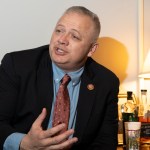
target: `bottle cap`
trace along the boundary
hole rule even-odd
[[[128,100],[132,100],[133,99],[132,96],[132,91],[127,91],[127,98]]]

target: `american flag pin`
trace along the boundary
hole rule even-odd
[[[89,90],[93,90],[94,89],[94,85],[92,84],[88,84],[87,87]]]

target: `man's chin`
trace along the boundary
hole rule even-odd
[[[72,69],[75,67],[72,67],[66,63],[60,62],[54,62],[56,66],[66,72],[70,72],[74,70]]]
[[[66,65],[68,63],[61,61],[53,61],[57,66]]]
[[[61,68],[62,69],[66,67],[67,67],[67,63],[60,61],[53,61],[57,67]]]

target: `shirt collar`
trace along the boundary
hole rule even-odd
[[[67,73],[71,78],[71,82],[73,86],[77,85],[79,83],[81,75],[82,75],[84,68],[84,67],[81,68],[76,71],[70,72]],[[61,82],[60,81],[66,73],[64,71],[58,67],[57,67],[55,63],[52,62],[52,65],[54,77],[54,81],[57,83]]]

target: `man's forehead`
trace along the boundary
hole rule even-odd
[[[71,13],[67,13],[65,14],[58,20],[57,25],[61,24],[61,25],[65,24],[63,25],[67,24],[73,26],[78,26],[76,27],[81,26],[79,27],[84,26],[85,26],[85,24],[92,22],[89,16],[73,12],[69,12]]]

